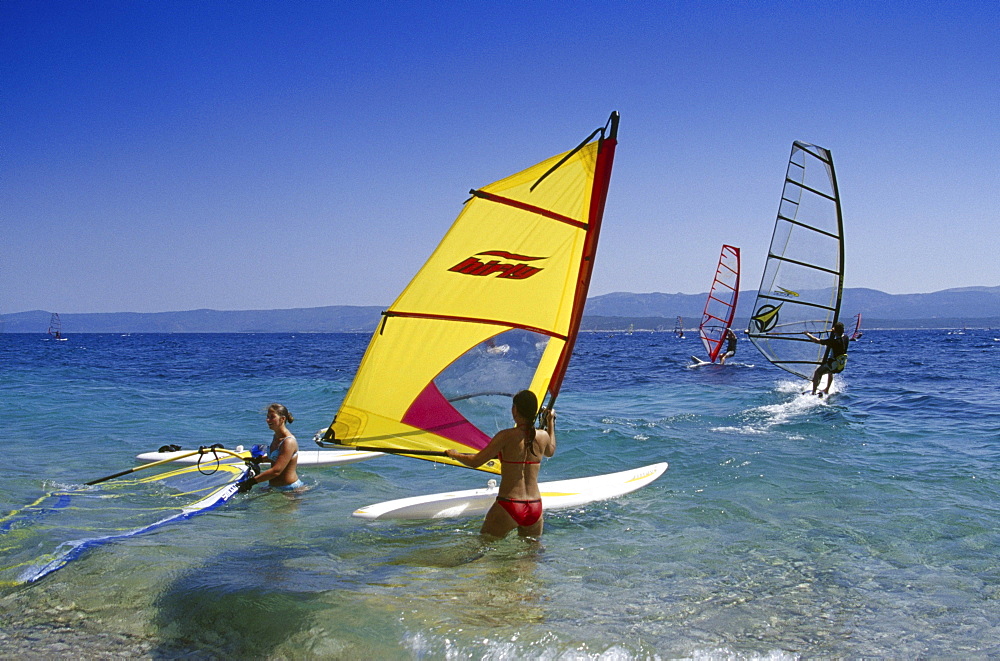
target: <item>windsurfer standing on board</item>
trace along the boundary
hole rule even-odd
[[[253,486],[267,480],[272,489],[284,491],[293,491],[305,485],[297,476],[298,447],[296,438],[291,434],[286,425],[293,422],[294,418],[283,404],[273,403],[268,406],[266,413],[266,424],[273,432],[273,438],[265,454],[266,460],[272,464],[269,468],[255,475],[251,473],[247,478],[239,483],[239,492],[249,491]]]
[[[833,375],[842,372],[846,365],[848,346],[852,338],[844,335],[844,324],[838,321],[834,325],[829,337],[821,340],[808,332],[803,333],[812,341],[828,347],[827,357],[815,370],[812,381],[812,394],[816,394],[821,380],[824,375],[828,375],[828,380],[824,393],[828,395],[833,382]],[[861,337],[861,333],[858,334],[856,339]]]
[[[726,352],[720,357],[720,365],[725,365],[727,359],[735,355],[737,346],[737,337],[734,333],[731,328],[727,328],[724,336],[727,340]]]
[[[553,457],[556,447],[554,427],[556,415],[550,408],[546,413],[546,430],[536,429],[533,422],[539,410],[536,394],[525,389],[513,397],[512,415],[516,426],[499,431],[482,450],[474,454],[462,453],[450,448],[446,452],[447,456],[473,469],[497,457],[501,464],[501,480],[496,501],[487,513],[480,534],[501,539],[516,528],[520,536],[539,537],[543,529],[541,496],[537,480],[542,457]]]

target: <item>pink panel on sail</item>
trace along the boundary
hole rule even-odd
[[[490,438],[462,416],[442,394],[433,382],[430,382],[411,405],[401,420],[405,424],[428,431],[476,450],[481,449],[487,445]]]

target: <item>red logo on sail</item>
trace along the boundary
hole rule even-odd
[[[500,250],[493,250],[478,253],[451,267],[449,271],[468,275],[483,276],[495,275],[499,278],[523,280],[534,275],[544,269],[524,263],[544,259],[546,257],[538,257],[516,254]],[[495,257],[501,259],[486,259],[490,257]]]

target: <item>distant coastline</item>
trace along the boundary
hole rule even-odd
[[[862,330],[951,330],[1000,329],[1000,316],[980,318],[936,318],[897,320],[877,319],[863,319]],[[594,317],[585,316],[581,328],[581,332],[635,332],[674,332],[673,322],[664,318]],[[685,323],[684,328],[685,333],[697,333],[699,319],[694,319],[692,324]],[[747,319],[741,320],[737,318],[734,323],[734,329],[744,330],[747,326]]]
[[[46,333],[52,312],[60,313],[64,334],[89,333],[372,333],[381,319],[382,306],[328,306],[312,308],[234,311],[202,310],[149,313],[66,313],[42,310],[4,314],[1,329],[7,333]],[[842,317],[846,322],[860,312],[863,316],[862,327],[867,329],[1000,328],[1000,290],[1000,286],[959,288],[926,294],[890,294],[869,289],[844,289]],[[673,331],[678,316],[682,318],[684,330],[697,329],[707,294],[613,293],[589,298],[581,326],[583,331]],[[756,292],[742,291],[734,327],[746,328]]]

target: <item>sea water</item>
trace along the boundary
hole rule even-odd
[[[204,514],[138,536],[98,546],[36,583],[0,587],[0,657],[39,657],[465,659],[795,658],[800,656],[993,657],[1000,655],[1000,339],[1000,330],[872,331],[851,347],[849,364],[827,399],[804,394],[808,383],[773,367],[746,340],[726,367],[687,368],[691,355],[704,355],[698,339],[665,333],[586,333],[581,336],[556,408],[558,452],[541,466],[543,480],[583,477],[666,461],[671,467],[657,482],[624,497],[546,515],[544,536],[537,545],[515,537],[486,545],[478,538],[479,518],[407,522],[368,522],[350,516],[360,506],[400,497],[484,486],[488,474],[408,458],[385,457],[346,466],[300,468],[307,490],[295,495],[256,489]],[[72,335],[63,343],[38,335],[0,335],[0,406],[5,422],[0,514],[14,512],[48,493],[134,466],[134,455],[166,445],[249,444],[269,440],[263,409],[274,400],[286,404],[296,418],[291,428],[306,449],[315,431],[330,424],[369,338],[354,334]],[[0,533],[0,561],[26,550]]]

